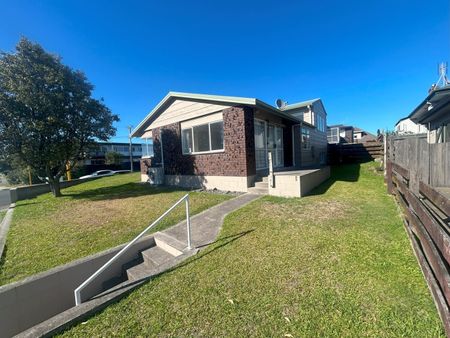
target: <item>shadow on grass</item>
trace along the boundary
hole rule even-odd
[[[131,197],[136,197],[155,194],[173,192],[183,190],[178,187],[173,187],[163,186],[157,187],[142,183],[132,182],[120,185],[108,187],[95,188],[78,192],[72,192],[64,193],[63,196],[73,199],[84,199],[94,201],[119,199]]]
[[[334,185],[336,181],[353,182],[357,182],[359,178],[360,170],[360,166],[359,162],[354,164],[347,164],[332,166],[331,169],[331,173],[330,178],[314,189],[308,194],[309,196],[316,195],[321,195],[327,192],[330,187]]]

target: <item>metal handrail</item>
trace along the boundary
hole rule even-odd
[[[174,204],[165,212],[145,229],[108,261],[93,274],[74,290],[75,301],[76,307],[82,303],[81,298],[81,291],[89,284],[107,268],[115,261],[137,241],[149,230],[157,224],[166,216],[176,207],[184,201],[186,206],[186,214],[187,236],[187,246],[190,251],[191,247],[191,233],[190,224],[189,201],[189,194],[187,194],[184,196]]]

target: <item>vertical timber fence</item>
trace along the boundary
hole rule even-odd
[[[412,137],[392,137],[388,141],[386,172],[386,181],[389,193],[394,194],[404,214],[405,228],[432,295],[445,328],[446,334],[450,338],[450,204],[449,183],[450,155],[449,150],[450,143],[428,144],[424,135]]]

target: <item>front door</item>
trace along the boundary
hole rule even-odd
[[[268,169],[268,152],[272,151],[273,167],[283,167],[284,163],[283,148],[283,127],[268,123],[265,121],[255,119],[254,123],[255,143],[255,151],[256,169]]]

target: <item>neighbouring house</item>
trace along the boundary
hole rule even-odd
[[[108,152],[115,152],[121,154],[121,163],[130,163],[130,147],[129,143],[105,142],[98,142],[95,147],[91,149],[87,157],[84,161],[84,165],[104,165],[106,161],[106,157],[105,157]],[[149,153],[149,148],[147,144],[132,144],[132,154],[133,162],[139,162],[141,158]]]
[[[170,92],[132,132],[132,136],[150,140],[153,147],[154,157],[141,159],[141,172],[143,182],[148,180],[149,168],[160,167],[159,172],[164,176],[161,181],[168,185],[237,191],[247,191],[261,179],[260,185],[268,182],[264,179],[269,173],[269,153],[271,154],[274,171],[286,173],[307,168],[319,168],[327,163],[326,112],[321,100],[317,99],[290,105],[275,107],[254,98],[236,97]],[[319,171],[317,181],[330,174],[328,170]],[[298,181],[302,180],[307,171],[297,173]],[[305,188],[298,194],[298,188],[291,196],[304,194]],[[287,178],[279,178],[280,182]],[[275,189],[272,183],[270,188]]]
[[[424,125],[427,127],[428,141],[430,143],[441,143],[450,142],[450,86],[448,86],[432,90],[429,94],[413,111],[408,117],[413,122],[417,124]]]
[[[395,128],[395,132],[399,135],[416,134],[427,133],[427,129],[425,125],[413,122],[410,118],[406,117],[401,119],[396,123]]]
[[[354,126],[353,135],[353,143],[360,143],[373,142],[377,140],[377,138],[375,135],[368,132],[359,128],[355,127]]]
[[[363,143],[367,142],[376,141],[377,137],[370,133],[359,128],[352,126],[340,124],[336,125],[331,125],[327,127],[327,137],[328,143],[332,144],[347,143]]]

